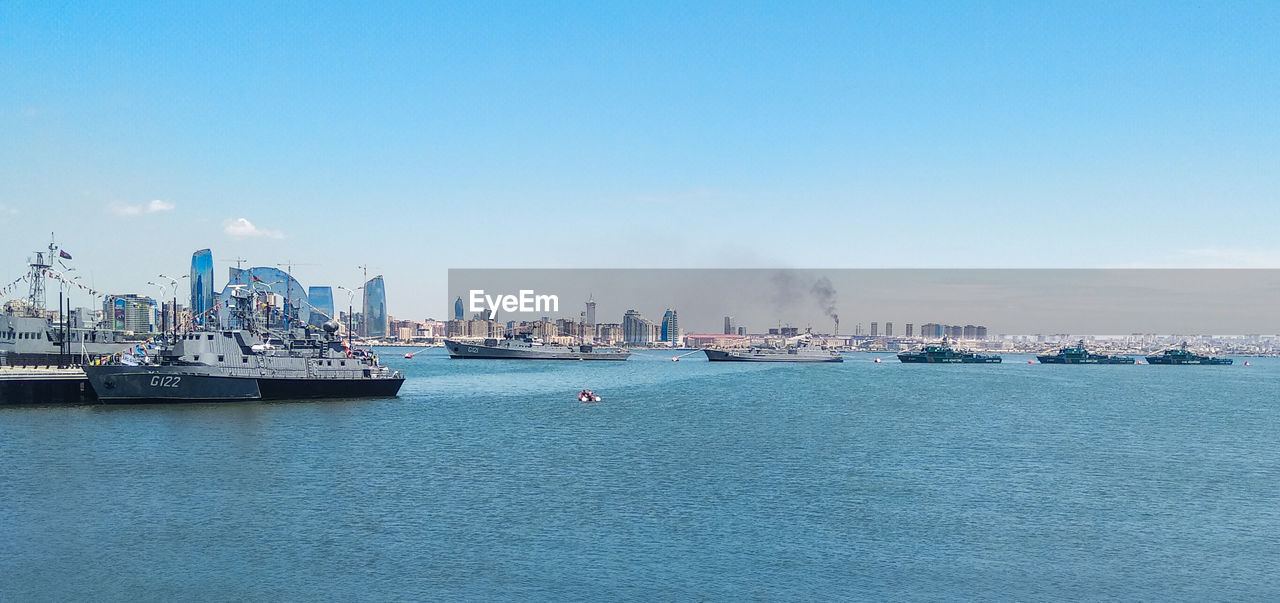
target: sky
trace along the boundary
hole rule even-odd
[[[1274,2],[974,3],[899,2],[497,3],[165,3],[0,2],[0,275],[0,283],[22,275],[29,253],[48,244],[50,233],[75,257],[75,268],[101,291],[150,293],[157,274],[185,273],[193,250],[212,248],[220,286],[227,266],[289,264],[303,285],[359,286],[364,273],[385,275],[390,315],[418,319],[446,315],[448,268],[822,267],[1280,267],[1280,6]]]

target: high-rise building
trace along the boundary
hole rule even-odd
[[[332,288],[328,286],[317,286],[308,288],[308,298],[311,309],[308,324],[315,327],[320,327],[325,323],[331,320],[335,320],[334,306]]]
[[[977,338],[977,326],[970,324],[964,326],[962,333],[963,338],[971,340]]]
[[[986,326],[976,326],[976,339],[983,340],[987,339],[988,333]]]
[[[893,337],[893,322],[885,322],[885,337]]]
[[[734,334],[733,323],[733,316],[724,316],[723,334]]]
[[[586,302],[586,306],[584,318],[584,323],[586,327],[593,327],[596,323],[596,303],[592,297]]]
[[[677,311],[673,309],[667,309],[661,322],[660,337],[660,341],[667,342],[673,345],[678,344],[679,338],[679,328]]]
[[[215,305],[214,298],[214,268],[211,251],[206,248],[193,253],[191,262],[190,277],[190,301],[189,306],[195,325],[204,325],[216,321],[216,317],[211,314]]]
[[[870,322],[870,336],[875,337],[879,336],[878,322]]]
[[[906,323],[905,328],[905,337],[909,338],[913,337],[913,333],[914,327],[913,323]]]
[[[463,299],[460,295],[455,301],[453,307],[453,316],[454,320],[464,320],[464,306]]]
[[[117,330],[124,330],[136,333],[146,333],[155,332],[155,311],[157,306],[155,301],[149,297],[132,294],[124,295],[109,295],[104,298],[103,312],[107,317],[107,323]]]
[[[385,285],[382,276],[378,275],[368,281],[364,286],[364,307],[363,314],[365,318],[362,333],[364,337],[377,338],[383,338],[387,336],[388,324],[386,309]]]
[[[624,340],[627,345],[649,345],[653,340],[653,336],[654,326],[652,322],[647,320],[637,311],[633,309],[629,309],[624,315],[622,323],[623,335]]]
[[[742,336],[746,336],[746,331],[745,326],[738,326],[737,329],[737,334]]]
[[[920,337],[926,339],[941,339],[946,333],[946,327],[943,325],[935,323],[927,323],[920,326]]]

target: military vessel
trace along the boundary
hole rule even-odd
[[[484,359],[574,360],[590,360],[623,361],[629,358],[630,352],[622,349],[607,347],[597,347],[590,344],[583,344],[572,346],[546,343],[539,338],[522,334],[509,336],[500,339],[490,338],[475,342],[446,339],[445,345],[451,358]]]
[[[51,242],[47,252],[37,252],[24,279],[28,282],[29,292],[25,299],[11,300],[0,312],[0,363],[15,366],[36,366],[78,364],[80,359],[97,357],[115,353],[133,344],[124,338],[124,333],[82,324],[83,317],[73,316],[64,308],[58,313],[63,319],[55,321],[52,314],[45,310],[46,280],[51,278],[63,283],[69,282],[53,262],[71,257]]]
[[[702,350],[710,361],[747,362],[782,362],[805,363],[828,362],[843,362],[843,356],[836,350],[821,346],[812,345],[808,335],[786,339],[781,347],[711,348]]]
[[[901,353],[897,355],[900,362],[907,363],[1000,363],[1003,359],[997,355],[985,355],[966,350],[958,350],[952,347],[948,339],[944,338],[939,344],[926,345],[922,350]]]
[[[1166,350],[1159,354],[1146,356],[1147,363],[1155,365],[1228,365],[1233,364],[1233,359],[1212,357],[1195,354],[1188,349],[1188,344],[1184,341],[1179,347]]]
[[[1038,362],[1045,364],[1135,364],[1135,358],[1128,356],[1109,355],[1092,353],[1085,348],[1083,339],[1075,346],[1060,349],[1056,354],[1037,355]]]
[[[84,371],[99,400],[107,403],[168,402],[211,402],[396,396],[404,380],[400,372],[383,367],[373,351],[354,349],[336,335],[340,325],[332,320],[324,324],[321,333],[296,327],[281,335],[258,329],[249,309],[255,307],[253,294],[237,288],[232,295],[242,321],[238,328],[177,334],[175,341],[151,356],[144,347],[84,367]]]

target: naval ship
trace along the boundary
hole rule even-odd
[[[294,327],[279,335],[269,329],[257,329],[253,311],[255,294],[236,288],[232,295],[241,328],[191,332],[177,335],[172,343],[152,357],[144,349],[117,355],[108,362],[91,363],[83,369],[100,401],[111,403],[166,402],[211,402],[396,396],[404,380],[401,373],[380,365],[377,356],[370,351],[353,349],[336,335],[340,327],[336,321],[325,322],[320,333]]]
[[[1037,355],[1037,361],[1043,364],[1135,364],[1135,358],[1127,356],[1096,354],[1088,351],[1084,345],[1084,341],[1080,340],[1075,347],[1062,348],[1055,354]]]
[[[940,344],[926,345],[922,350],[911,352],[904,352],[896,356],[902,363],[1000,363],[1003,359],[997,355],[985,355],[966,350],[957,350],[951,346],[948,339],[944,338]]]
[[[507,336],[501,339],[488,338],[480,342],[469,342],[449,339],[445,339],[445,345],[451,358],[482,359],[576,360],[601,360],[624,361],[629,358],[630,352],[618,348],[598,347],[588,344],[572,346],[557,344],[547,344],[539,338],[524,334]]]
[[[1227,358],[1221,358],[1199,355],[1188,350],[1188,345],[1185,340],[1178,348],[1168,349],[1159,354],[1147,356],[1146,359],[1149,364],[1158,365],[1232,365],[1233,359]]]
[[[786,339],[782,347],[715,348],[703,349],[708,361],[750,362],[787,362],[804,363],[827,362],[843,362],[843,357],[838,351],[822,346],[812,345],[807,335]]]
[[[125,340],[122,332],[77,326],[70,320],[56,322],[44,309],[46,282],[48,278],[60,278],[61,272],[54,269],[53,262],[57,260],[60,250],[56,244],[50,243],[47,255],[43,252],[36,252],[26,277],[29,284],[29,293],[26,299],[10,301],[0,313],[0,364],[36,366],[65,365],[78,358],[92,358],[112,354],[134,344]],[[63,308],[59,315],[68,316]]]

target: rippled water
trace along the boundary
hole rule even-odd
[[[0,600],[57,599],[466,599],[633,600],[1063,598],[1183,599],[1276,599],[1280,594],[1280,411],[1280,361],[1261,359],[1229,367],[1043,366],[1010,356],[1002,366],[905,365],[852,354],[843,365],[710,364],[695,355],[673,364],[670,353],[640,353],[624,364],[451,360],[434,350],[407,361],[390,349],[383,356],[410,376],[397,400],[0,409]],[[582,405],[574,395],[582,387],[596,388],[605,401]]]

